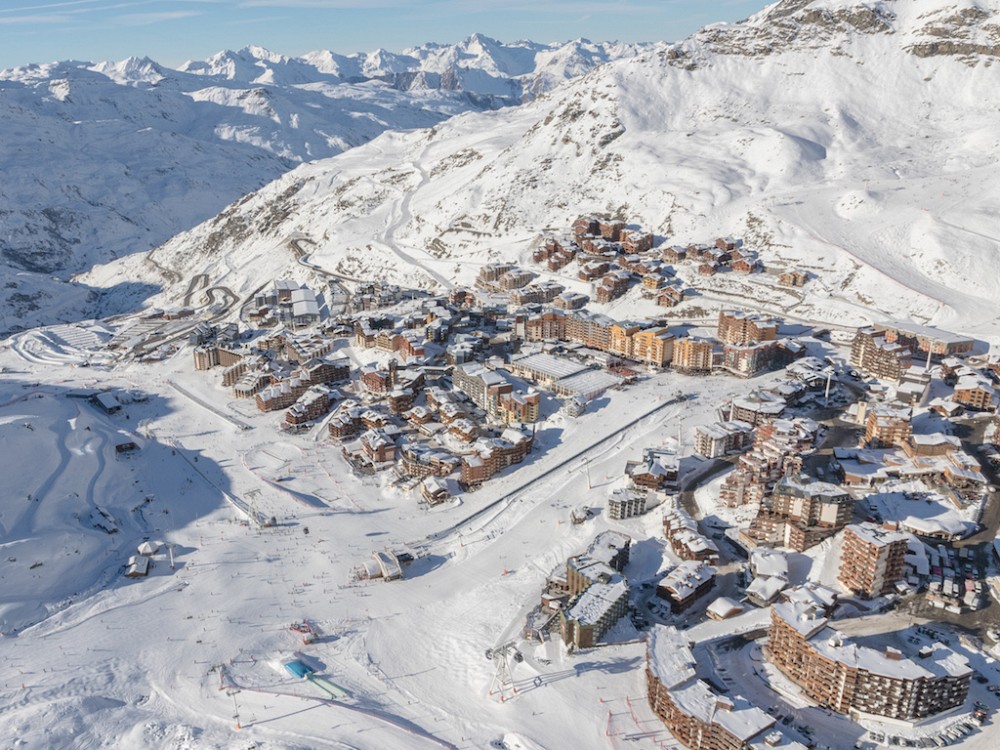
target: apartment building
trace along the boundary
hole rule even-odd
[[[778,361],[779,348],[775,341],[767,342],[751,342],[727,344],[723,345],[722,367],[729,372],[740,377],[748,378],[773,369]]]
[[[912,433],[912,407],[894,403],[878,402],[865,406],[865,426],[864,445],[873,448],[886,448],[904,446],[909,440]]]
[[[626,613],[629,589],[627,582],[621,574],[628,562],[631,538],[618,532],[606,531],[597,536],[584,554],[573,556],[566,561],[565,592],[569,597],[568,605],[560,611],[560,627],[564,642],[578,648],[592,647],[606,631]]]
[[[819,428],[815,421],[805,418],[774,420],[757,428],[752,449],[740,457],[737,468],[726,477],[720,490],[720,502],[729,507],[762,501],[776,482],[787,476],[796,476],[801,473],[802,455],[811,451]]]
[[[800,552],[812,547],[833,535],[849,523],[853,515],[854,501],[849,494],[836,485],[801,476],[797,478],[784,477],[775,484],[769,497],[765,498],[758,514],[743,535],[751,546],[785,546]]]
[[[895,341],[889,341],[885,331],[879,331],[872,327],[863,327],[858,330],[852,342],[850,361],[852,365],[869,375],[882,379],[899,382],[911,364],[911,353],[909,348]]]
[[[483,409],[487,408],[489,388],[505,385],[510,385],[503,375],[478,363],[470,363],[455,367],[452,373],[452,381],[455,389],[464,393],[474,403]]]
[[[674,343],[672,367],[681,372],[691,374],[698,374],[711,372],[713,365],[713,343],[706,339],[695,337],[678,338]]]
[[[885,530],[871,523],[851,524],[846,527],[838,579],[843,586],[852,592],[866,598],[872,598],[890,592],[896,582],[903,578],[908,536],[901,532]]]
[[[615,320],[605,315],[584,310],[578,310],[567,313],[566,325],[566,339],[602,351],[609,351],[611,327],[616,324]]]
[[[753,425],[740,421],[715,422],[709,425],[700,425],[696,427],[694,449],[696,453],[707,458],[723,457],[731,453],[741,452],[752,444],[753,436]]]
[[[499,395],[496,404],[496,414],[502,424],[507,425],[536,423],[540,418],[541,396],[538,392],[518,393],[511,391]]]
[[[898,648],[887,644],[877,648],[859,645],[828,625],[828,619],[807,606],[786,601],[772,606],[768,641],[765,651],[766,658],[813,700],[823,706],[844,714],[866,713],[904,721],[918,721],[964,704],[967,699],[973,671],[964,657],[940,644],[924,646],[915,659],[906,657]]]
[[[552,310],[533,316],[521,315],[515,316],[514,327],[514,333],[527,342],[535,342],[561,340],[566,340],[566,316],[562,311]]]
[[[971,352],[975,343],[974,339],[932,327],[924,326],[908,321],[893,321],[875,325],[873,329],[884,334],[888,343],[898,343],[908,349],[916,356],[926,356],[928,352],[933,356],[940,357],[954,356]]]
[[[609,518],[613,520],[622,520],[645,514],[649,500],[644,492],[620,488],[613,491],[609,497],[607,502]]]
[[[777,719],[740,697],[717,693],[706,683],[697,678],[691,645],[684,635],[671,627],[656,625],[650,632],[646,648],[647,696],[650,708],[664,723],[676,740],[691,750],[758,750],[775,746],[783,750],[805,750],[805,746],[786,739],[774,728]]]
[[[755,313],[733,310],[722,310],[719,314],[717,333],[718,339],[726,344],[743,344],[754,342],[774,341],[777,337],[778,321],[766,319]]]
[[[996,397],[992,382],[986,376],[974,371],[959,376],[954,387],[953,400],[969,409],[981,411],[994,410],[996,403]]]
[[[475,443],[471,452],[462,456],[461,471],[461,481],[467,485],[479,484],[511,465],[521,462],[531,449],[533,438],[511,428],[507,428],[499,438],[481,438]]]
[[[635,332],[632,337],[630,358],[636,361],[662,368],[670,364],[673,357],[673,352],[676,336],[665,327],[655,327]]]

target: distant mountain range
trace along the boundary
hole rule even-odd
[[[600,67],[521,107],[459,116],[428,130],[389,134],[334,158],[301,167],[197,228],[176,237],[152,254],[156,262],[187,279],[203,273],[244,294],[262,277],[287,273],[294,261],[290,251],[274,252],[291,237],[306,236],[317,242],[311,260],[332,272],[434,286],[470,282],[483,261],[525,259],[539,234],[566,228],[579,213],[601,211],[635,222],[675,243],[698,242],[724,235],[742,236],[772,270],[796,267],[812,274],[806,293],[782,291],[764,277],[750,284],[726,275],[695,281],[704,297],[738,304],[741,297],[797,318],[845,323],[899,316],[1000,339],[996,289],[1000,288],[1000,236],[995,219],[1000,189],[993,178],[1000,145],[1000,0],[783,0],[742,23],[711,25],[689,39]],[[87,281],[107,287],[163,279],[136,258],[88,273]],[[621,317],[657,313],[632,294],[609,311]],[[173,291],[156,299],[159,304],[177,303]]]
[[[101,262],[149,249],[211,217],[231,203],[306,161],[326,158],[372,140],[385,131],[428,128],[462,112],[495,109],[527,101],[607,61],[635,56],[646,46],[578,41],[556,45],[516,42],[508,45],[477,34],[454,45],[425,45],[396,54],[382,50],[367,54],[340,55],[326,50],[291,59],[254,46],[170,69],[146,58],[97,63],[70,61],[0,70],[0,272],[0,332],[116,309],[118,294],[67,283],[70,276]]]

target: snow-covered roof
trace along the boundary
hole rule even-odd
[[[714,616],[720,619],[725,619],[743,611],[743,607],[733,599],[724,596],[716,599],[709,605],[706,611],[710,616]]]
[[[707,684],[698,679],[671,691],[671,697],[682,712],[703,722],[717,724],[743,742],[773,726],[776,722],[775,718],[741,698],[732,698],[714,693]]]
[[[679,564],[660,582],[661,586],[673,592],[679,600],[684,600],[699,588],[715,576],[715,569],[702,561],[686,560]]]
[[[781,576],[756,577],[745,590],[748,597],[767,603],[773,601],[783,589],[789,585],[787,579]]]
[[[531,371],[540,373],[545,376],[556,380],[568,377],[586,370],[586,366],[568,359],[544,353],[534,353],[512,358],[511,365],[524,368]]]
[[[614,574],[609,582],[593,582],[577,599],[567,613],[567,617],[578,621],[583,624],[596,624],[625,597],[627,597],[629,589],[626,580],[619,574]]]
[[[560,392],[585,398],[592,398],[609,389],[619,385],[624,381],[621,377],[603,370],[594,370],[582,368],[578,373],[557,380],[555,386]]]
[[[759,547],[752,550],[750,554],[750,564],[757,577],[778,576],[788,578],[788,561],[786,555],[779,551],[764,547]]]
[[[674,628],[656,624],[650,631],[647,643],[647,656],[649,668],[666,687],[672,688],[696,677],[695,661],[687,638]]]

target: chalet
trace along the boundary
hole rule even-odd
[[[624,270],[617,270],[606,273],[594,287],[594,300],[598,303],[607,303],[612,301],[625,294],[628,290],[632,277],[630,273]]]
[[[688,249],[682,246],[675,245],[664,247],[660,253],[661,257],[665,262],[674,263],[685,261],[687,259]]]
[[[563,310],[577,310],[583,308],[589,301],[589,296],[581,293],[568,291],[557,296],[553,301],[553,305],[557,308]]]
[[[135,555],[128,558],[124,575],[131,578],[147,577],[151,565],[151,561],[149,557],[142,555]]]
[[[700,533],[696,522],[687,512],[680,508],[675,509],[664,513],[662,521],[664,536],[674,553],[683,560],[692,560],[713,563],[719,559],[719,549],[714,541]]]
[[[479,431],[475,423],[468,419],[463,418],[453,421],[449,426],[447,432],[462,442],[471,443],[479,436]]]
[[[644,253],[650,251],[653,246],[654,238],[653,234],[636,229],[622,229],[620,240],[623,247],[628,253]]]
[[[677,285],[672,285],[661,288],[656,297],[656,304],[661,307],[673,307],[683,301],[684,293],[683,288]]]
[[[577,239],[586,236],[596,236],[600,235],[600,223],[597,217],[591,216],[577,218],[572,227],[574,235]]]
[[[508,466],[521,462],[530,451],[533,438],[512,428],[507,428],[499,438],[481,438],[475,443],[473,452],[462,457],[461,472],[461,479],[464,484],[471,485],[483,482]]]
[[[420,493],[422,498],[431,506],[437,505],[450,499],[451,495],[447,482],[436,476],[427,476],[420,482]]]
[[[676,567],[664,578],[659,583],[656,590],[657,596],[670,602],[671,610],[676,613],[684,611],[692,606],[696,600],[708,592],[713,587],[715,579],[715,569],[703,562],[695,560],[685,560]]]
[[[413,389],[397,387],[390,392],[387,397],[387,405],[390,412],[395,415],[401,415],[405,412],[407,412],[413,407],[416,395]]]
[[[392,391],[396,384],[397,376],[397,366],[394,360],[390,360],[386,369],[381,369],[377,364],[373,363],[363,366],[360,371],[360,381],[363,388],[369,393],[376,395],[383,395]]]
[[[606,261],[593,261],[583,265],[578,273],[579,280],[584,281],[592,281],[601,277],[610,271],[610,264]]]
[[[973,371],[958,377],[952,398],[957,403],[968,409],[979,411],[985,411],[994,410],[996,403],[996,398],[994,388],[991,380],[977,372]]]
[[[90,400],[96,407],[105,413],[111,415],[118,413],[122,410],[122,405],[114,393],[110,391],[103,391],[93,396]]]
[[[678,468],[676,456],[662,456],[649,451],[642,461],[626,461],[625,475],[631,485],[637,488],[648,490],[662,490],[677,483],[678,479]]]
[[[761,262],[755,257],[743,257],[731,263],[731,267],[734,272],[748,274],[753,273],[761,268]]]
[[[789,270],[778,275],[778,285],[788,287],[802,287],[806,282],[809,275],[805,272],[794,270]]]
[[[396,457],[396,443],[382,430],[368,430],[362,434],[359,441],[361,452],[374,464],[393,462]]]

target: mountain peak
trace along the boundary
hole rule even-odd
[[[715,24],[702,29],[686,42],[676,46],[676,59],[690,67],[692,53],[699,47],[716,54],[762,56],[798,49],[809,50],[828,48],[849,56],[863,56],[863,40],[880,35],[894,35],[903,49],[918,56],[949,55],[961,58],[964,63],[975,64],[981,56],[1000,57],[1000,0],[877,0],[873,2],[858,0],[780,0],[742,22],[731,24]]]

